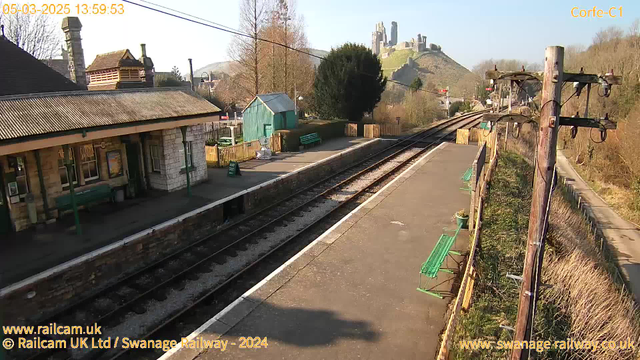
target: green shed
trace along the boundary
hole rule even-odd
[[[278,130],[291,129],[297,128],[298,124],[298,119],[294,107],[294,102],[284,93],[272,93],[268,94],[259,94],[246,106],[243,112],[243,140],[246,142],[257,140],[262,137],[270,137],[272,133]]]

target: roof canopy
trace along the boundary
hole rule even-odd
[[[257,99],[263,103],[273,114],[282,112],[291,111],[295,111],[295,106],[293,101],[289,98],[287,94],[280,92],[282,93],[259,94],[247,105],[243,111],[250,107],[253,102]]]
[[[145,67],[139,60],[135,59],[129,50],[126,49],[103,54],[97,55],[93,62],[87,67],[86,71],[90,72],[102,70],[111,69],[122,67]]]
[[[208,116],[221,111],[220,109],[188,90],[172,88],[164,89],[145,89],[110,91],[76,91],[0,97],[0,142],[19,138],[100,127],[119,126],[132,126],[149,120],[166,120],[177,119],[197,115]]]

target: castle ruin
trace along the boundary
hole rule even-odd
[[[388,42],[385,25],[381,22],[377,23],[375,30],[372,34],[372,42],[371,49],[374,54],[378,55],[382,54],[382,57],[385,58],[394,51],[399,50],[411,49],[416,52],[422,52],[430,50],[435,51],[440,51],[440,46],[433,44],[427,45],[426,41],[427,37],[422,35],[419,33],[416,38],[412,38],[411,41],[402,41],[398,43],[398,26],[397,22],[393,21],[391,27],[391,36]]]

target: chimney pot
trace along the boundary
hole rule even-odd
[[[140,45],[141,47],[142,57],[146,57],[146,44],[142,44]]]

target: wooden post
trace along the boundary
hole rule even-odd
[[[514,341],[528,341],[531,335],[532,313],[540,273],[536,270],[536,266],[541,266],[544,249],[544,238],[548,220],[547,205],[550,200],[550,195],[556,159],[556,148],[558,133],[563,70],[564,48],[558,46],[546,47],[545,56],[545,64],[540,121],[540,130],[531,208],[528,232],[527,249],[524,262],[523,278],[520,293]],[[514,348],[511,360],[528,359],[528,352],[521,349]]]

